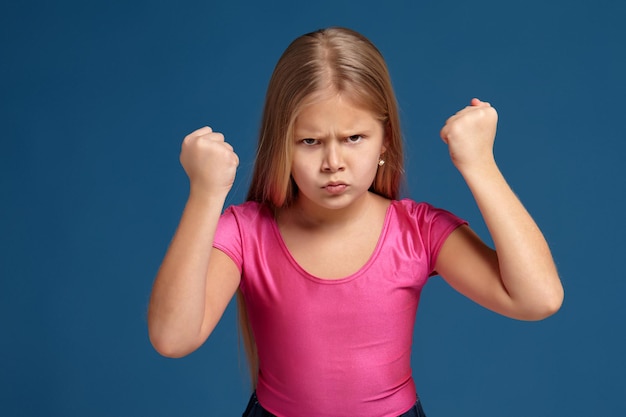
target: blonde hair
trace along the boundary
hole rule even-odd
[[[333,27],[305,34],[294,40],[286,49],[276,65],[267,90],[254,169],[247,199],[268,205],[273,210],[288,206],[296,200],[298,189],[291,177],[293,134],[295,120],[302,108],[318,94],[329,89],[339,94],[347,95],[353,102],[372,112],[383,124],[385,131],[385,142],[384,165],[379,168],[370,191],[390,199],[398,199],[403,175],[403,162],[402,141],[397,104],[387,67],[382,54],[367,38],[351,29]],[[239,317],[244,346],[248,357],[253,387],[256,387],[258,372],[258,355],[242,294],[238,292]]]

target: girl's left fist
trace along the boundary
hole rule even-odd
[[[447,120],[440,133],[442,139],[448,146],[452,162],[459,170],[470,169],[471,167],[493,162],[493,148],[496,132],[498,116],[496,110],[487,102],[483,102],[475,97],[468,106],[458,112]]]

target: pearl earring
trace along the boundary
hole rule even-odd
[[[381,167],[385,164],[385,161],[383,159],[379,159],[378,166]]]

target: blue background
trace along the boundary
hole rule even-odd
[[[223,132],[242,158],[237,180],[228,203],[241,203],[247,188],[265,88],[276,60],[293,37],[320,27],[342,24],[362,32],[377,44],[388,61],[402,113],[410,197],[447,208],[468,219],[478,232],[486,237],[484,223],[437,133],[446,118],[477,96],[493,103],[501,115],[495,153],[505,175],[544,231],[554,253],[567,294],[560,313],[539,323],[523,323],[500,317],[466,300],[435,277],[425,288],[417,322],[414,351],[414,373],[428,416],[626,416],[624,276],[625,146],[626,3],[619,1],[350,1],[313,2],[111,1],[4,2],[0,8],[0,190],[0,415],[9,416],[240,416],[249,392],[246,367],[236,334],[236,315],[232,304],[210,339],[189,357],[175,360],[160,357],[149,344],[146,327],[146,309],[152,281],[182,211],[189,185],[178,160],[181,139],[206,123]]]

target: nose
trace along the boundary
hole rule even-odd
[[[329,142],[325,148],[324,158],[322,162],[322,171],[327,172],[336,172],[344,170],[345,168],[341,146],[335,142]]]

